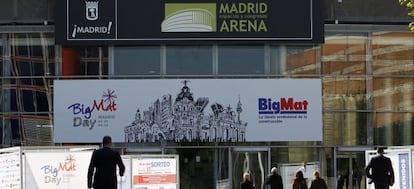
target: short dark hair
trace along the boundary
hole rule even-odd
[[[384,152],[385,147],[378,147],[377,152],[377,153],[381,154],[385,153]]]
[[[102,142],[102,143],[104,146],[112,143],[112,140],[110,136],[104,136]]]

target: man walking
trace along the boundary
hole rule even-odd
[[[94,151],[91,158],[88,170],[88,179],[87,177],[88,184],[88,188],[101,189],[117,189],[117,185],[116,166],[120,167],[119,168],[119,175],[122,177],[125,171],[125,167],[123,163],[120,155],[118,152],[111,149],[112,145],[112,140],[110,136],[104,136],[102,141],[103,147],[99,149]],[[91,181],[93,177],[93,182]]]
[[[271,174],[267,176],[266,185],[270,185],[270,189],[283,189],[283,182],[281,176],[277,173],[277,169],[278,168],[274,167],[271,170]]]
[[[365,170],[366,172],[367,177],[374,183],[375,189],[387,189],[394,184],[394,173],[392,165],[390,158],[384,156],[384,148],[381,147],[377,149],[377,151],[378,155],[372,158],[367,166]]]

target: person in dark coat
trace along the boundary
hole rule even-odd
[[[314,171],[313,176],[314,174],[314,178],[311,183],[310,189],[327,189],[327,185],[324,179],[320,177],[320,173],[318,171]]]
[[[337,185],[337,189],[343,189],[345,179],[341,172],[338,172]]]
[[[255,189],[254,184],[253,186],[253,182],[251,182],[250,175],[248,172],[245,172],[243,175],[243,180],[240,185],[241,187],[241,189]]]
[[[355,185],[355,188],[359,188],[357,189],[361,188],[361,186],[360,188],[362,176],[359,170],[360,169],[354,169],[353,174],[353,185]]]
[[[283,189],[283,183],[282,178],[277,172],[277,168],[275,167],[274,166],[271,170],[271,174],[267,176],[266,185],[270,185],[270,189]]]
[[[375,189],[387,189],[394,184],[394,173],[392,165],[390,158],[384,156],[384,148],[378,148],[377,151],[378,155],[372,158],[371,159],[365,170],[367,177],[374,183]]]
[[[118,152],[111,149],[112,144],[112,140],[110,136],[104,136],[102,141],[103,147],[93,152],[90,162],[87,176],[88,188],[101,189],[117,189],[117,185],[116,166],[120,167],[119,168],[119,175],[123,176],[125,171],[125,167],[120,155]],[[91,181],[93,177],[93,182]]]

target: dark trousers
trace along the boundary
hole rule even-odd
[[[375,189],[389,189],[389,185],[388,184],[380,183],[374,183]]]

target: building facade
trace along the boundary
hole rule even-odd
[[[243,107],[233,107],[234,112],[218,114],[216,118],[199,118],[206,103],[204,98],[194,99],[187,93],[188,87],[184,83],[181,99],[167,94],[146,109],[137,110],[136,118],[131,118],[131,125],[125,127],[125,139],[132,142],[115,145],[128,153],[160,153],[180,155],[180,178],[181,188],[217,188],[223,185],[237,188],[244,170],[251,170],[256,186],[263,186],[264,177],[272,166],[298,165],[305,161],[320,165],[322,176],[328,180],[330,186],[335,186],[338,172],[347,173],[349,184],[353,185],[352,180],[362,180],[361,187],[365,188],[363,171],[365,160],[364,151],[379,146],[391,146],[412,145],[414,138],[414,45],[414,35],[409,31],[406,10],[398,5],[398,1],[359,1],[355,0],[323,1],[324,38],[322,43],[296,42],[229,43],[218,41],[207,43],[156,43],[145,45],[116,44],[62,45],[56,43],[55,21],[60,14],[55,11],[55,0],[20,1],[16,0],[1,1],[0,25],[1,101],[1,147],[19,146],[58,145],[53,142],[53,81],[63,79],[105,79],[230,78],[319,78],[322,82],[323,141],[307,142],[244,142],[243,123],[236,115]],[[215,137],[219,142],[208,137],[214,130],[199,137],[182,135],[183,131],[173,133],[182,137],[169,137],[167,129],[176,122],[193,121],[197,118],[199,123],[211,119],[220,119],[226,121],[228,127],[237,128],[240,132],[231,136],[231,140],[221,141],[224,137]],[[166,112],[185,108],[189,112],[177,111],[173,115]],[[182,119],[179,113],[188,115],[189,119]],[[139,129],[143,130],[144,135],[134,134]],[[156,109],[156,117],[150,117]]]

